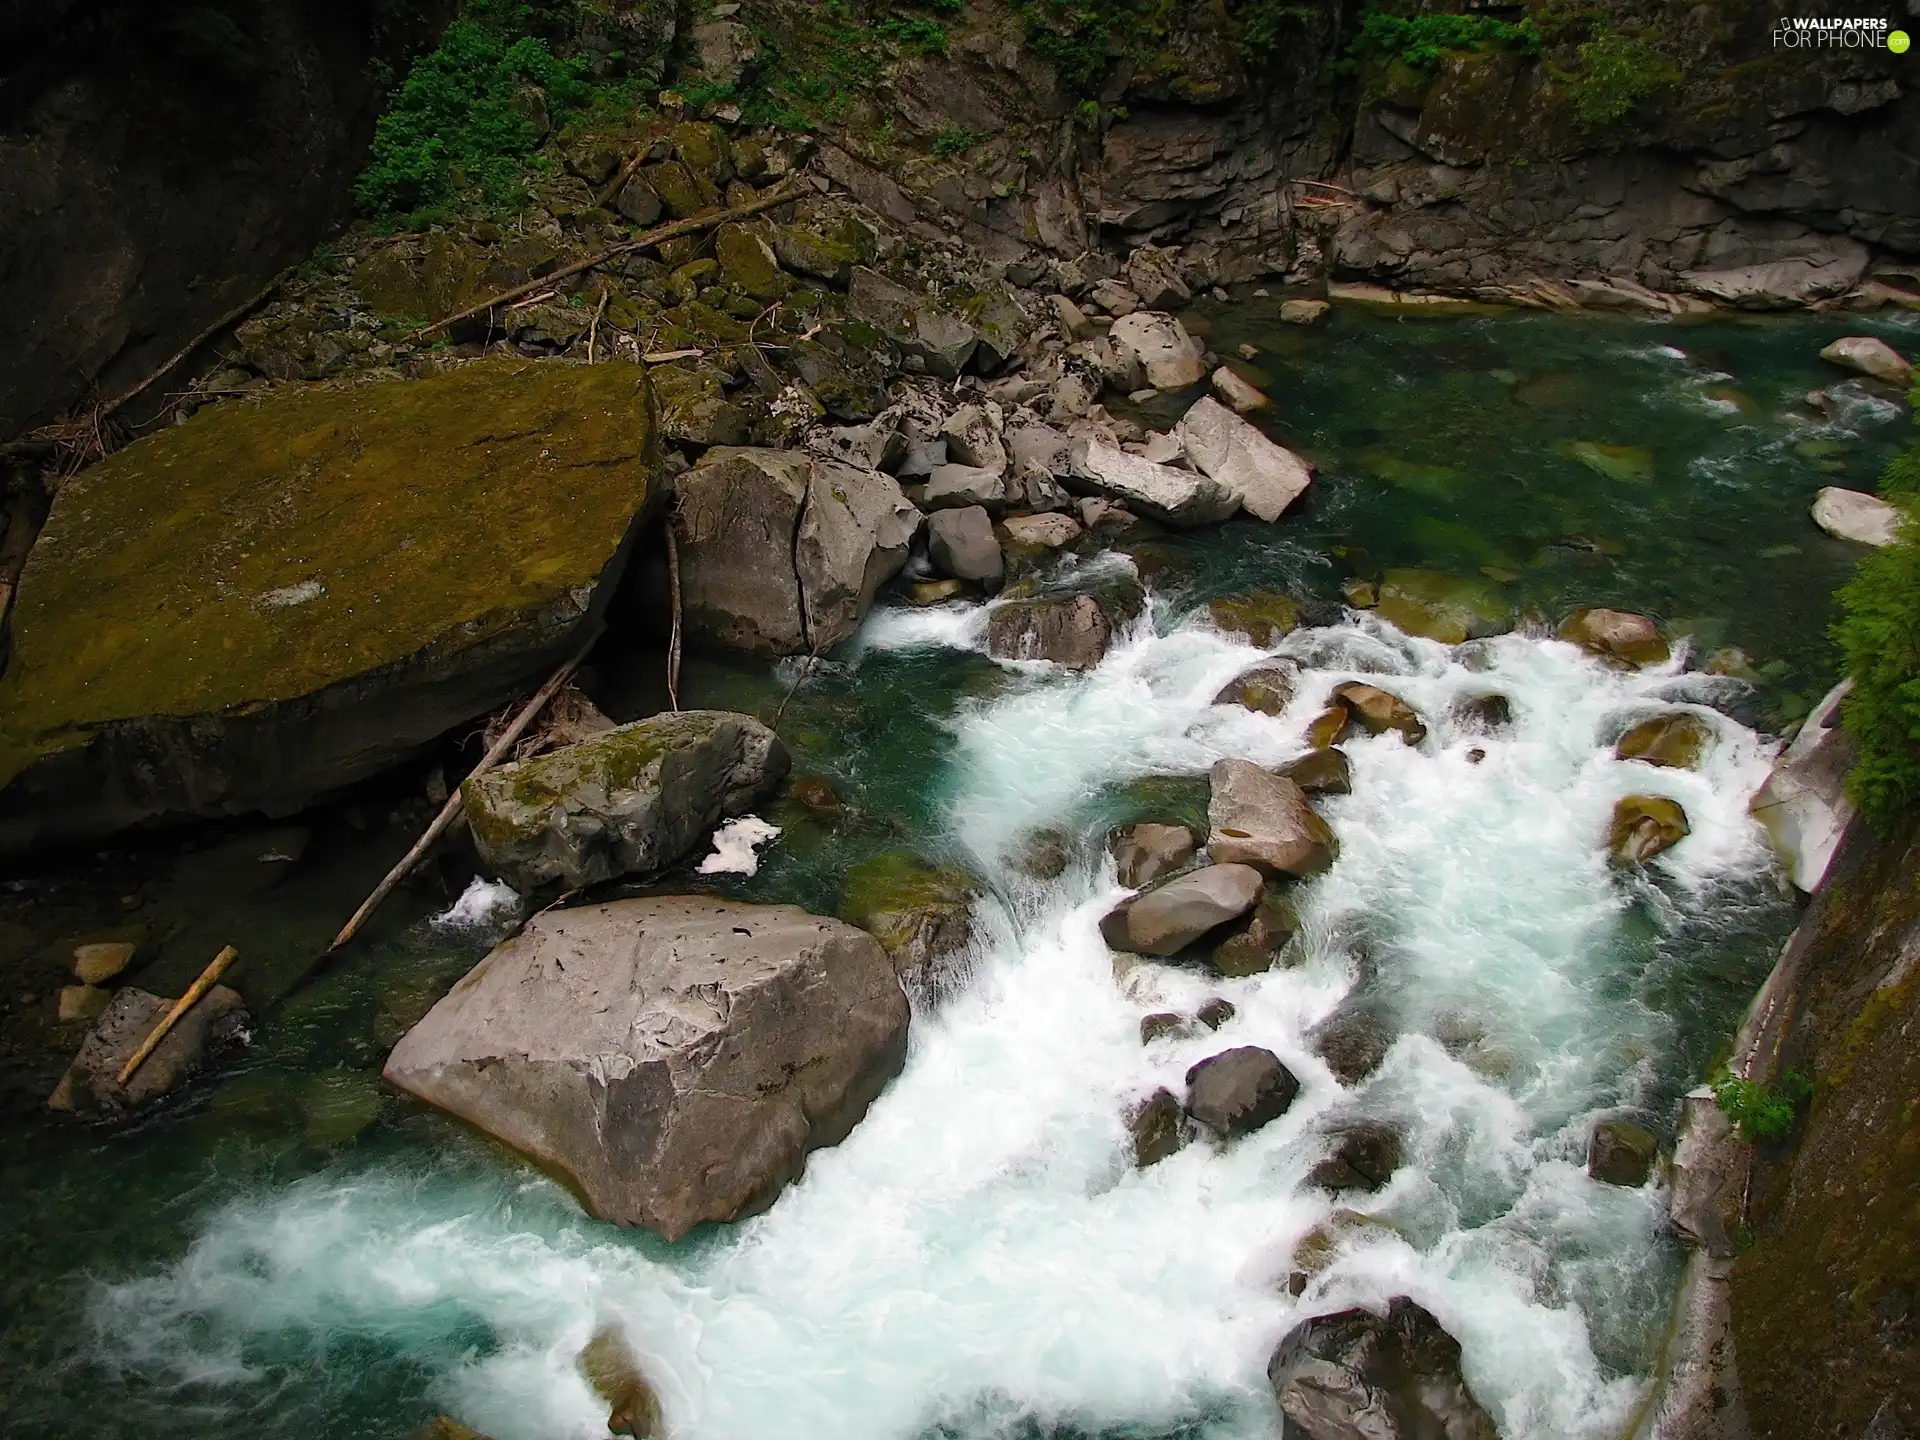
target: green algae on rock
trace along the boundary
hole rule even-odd
[[[934,980],[937,965],[961,953],[973,937],[972,907],[982,888],[975,879],[957,870],[932,866],[909,851],[897,850],[883,853],[853,868],[847,874],[840,910],[843,918],[872,934],[885,949],[898,973]]]
[[[12,660],[0,685],[0,852],[102,836],[145,820],[295,809],[317,795],[372,774],[448,730],[502,704],[594,628],[643,515],[656,495],[657,446],[649,385],[636,367],[485,362],[420,381],[283,389],[256,403],[223,404],[121,451],[63,488],[23,577],[14,618]]]

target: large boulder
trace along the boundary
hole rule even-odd
[[[1124,315],[1115,321],[1108,335],[1109,343],[1118,351],[1136,358],[1149,386],[1157,390],[1175,390],[1201,382],[1208,373],[1200,348],[1176,317],[1160,312],[1141,310]]]
[[[1289,661],[1268,661],[1252,667],[1236,676],[1214,696],[1212,703],[1218,705],[1237,705],[1252,711],[1276,717],[1282,714],[1293,695],[1298,674],[1298,667]]]
[[[1240,496],[1212,478],[1133,455],[1094,436],[1074,441],[1068,483],[1075,489],[1090,490],[1119,500],[1137,512],[1182,528],[1213,524],[1225,520],[1239,508]]]
[[[748,447],[717,447],[676,481],[673,525],[679,556],[682,603],[687,634],[691,640],[761,655],[784,655],[829,648],[855,631],[878,587],[904,567],[922,518],[893,479],[883,473],[796,451]]]
[[[249,1019],[242,996],[226,986],[214,985],[172,1028],[123,1087],[118,1074],[176,1001],[129,986],[116,991],[47,1103],[55,1110],[115,1114],[145,1107],[184,1084],[221,1053],[244,1039]]]
[[[807,1151],[843,1140],[905,1059],[909,1004],[880,944],[854,927],[788,906],[753,906],[707,897],[665,896],[542,913],[469,972],[392,1051],[383,1073],[387,1081],[477,1126],[565,1180],[596,1216],[679,1240],[701,1221],[729,1221],[765,1209],[801,1171]]]
[[[1194,835],[1185,825],[1142,822],[1114,829],[1108,837],[1107,847],[1115,862],[1118,882],[1131,890],[1143,887],[1163,875],[1178,870],[1193,858],[1196,848]]]
[[[1011,601],[995,609],[989,620],[989,652],[999,658],[1014,660],[1043,660],[1074,670],[1091,670],[1099,664],[1113,636],[1113,623],[1101,605],[1090,595]]]
[[[1309,1319],[1288,1333],[1271,1358],[1268,1374],[1290,1434],[1296,1432],[1306,1440],[1499,1440],[1496,1425],[1460,1376],[1460,1346],[1428,1311],[1406,1297],[1395,1297],[1384,1316],[1357,1308]]]
[[[944,967],[966,950],[973,937],[973,910],[983,891],[976,879],[956,869],[932,865],[908,851],[897,850],[885,852],[851,868],[845,878],[839,914],[878,939],[899,974],[923,980],[938,979]]]
[[[1305,492],[1313,477],[1312,467],[1210,396],[1197,401],[1178,422],[1175,432],[1196,469],[1227,487],[1245,512],[1264,521],[1274,521]]]
[[[1137,954],[1168,956],[1178,953],[1210,932],[1246,914],[1258,902],[1265,882],[1261,873],[1248,865],[1216,864],[1182,874],[1122,904],[1103,919],[1100,929],[1111,948]]]
[[[656,491],[657,450],[646,377],[637,367],[479,363],[428,380],[278,390],[259,401],[221,403],[131,445],[64,484],[26,567],[11,616],[12,656],[0,685],[0,854],[97,838],[140,822],[292,809],[391,766],[439,736],[509,701],[593,633]]]
[[[1853,684],[1848,679],[1829,692],[1807,717],[1751,802],[1751,812],[1761,821],[1794,887],[1809,895],[1817,889],[1855,812],[1844,783],[1858,754],[1856,744],[1840,723],[1843,703]]]
[[[1560,627],[1559,636],[1619,668],[1636,668],[1665,662],[1671,651],[1656,622],[1648,616],[1602,608],[1576,610]]]
[[[719,821],[746,811],[783,779],[791,763],[785,746],[771,730],[750,716],[718,711],[687,711],[664,714],[609,730],[535,758],[503,765],[464,782],[462,794],[476,846],[483,860],[513,887],[524,892],[557,881],[571,890],[619,876],[657,871],[689,855]]]
[[[1307,876],[1326,870],[1337,856],[1338,846],[1332,831],[1314,810],[1301,786],[1247,761],[1230,759],[1217,762],[1211,769],[1207,849],[1216,864],[1244,863],[1269,874]]]
[[[848,306],[853,316],[877,328],[905,354],[919,359],[927,373],[946,380],[956,379],[973,362],[980,338],[974,326],[962,316],[939,307],[930,296],[918,294],[868,268],[856,266],[851,273]]]
[[[1659,767],[1694,769],[1714,737],[1712,725],[1692,712],[1677,711],[1659,714],[1636,724],[1626,731],[1615,745],[1614,754],[1620,760],[1637,760]]]
[[[1363,1122],[1337,1131],[1333,1150],[1313,1167],[1308,1181],[1336,1193],[1351,1190],[1376,1191],[1384,1187],[1401,1164],[1403,1147],[1399,1133],[1389,1126]]]
[[[1610,1117],[1597,1122],[1590,1133],[1587,1157],[1587,1170],[1591,1177],[1604,1183],[1637,1188],[1646,1183],[1658,1153],[1658,1137],[1643,1127],[1620,1117]]]
[[[1898,507],[1866,493],[1838,487],[1825,487],[1819,491],[1810,512],[1813,519],[1823,530],[1837,538],[1878,548],[1890,546],[1898,541],[1904,516]]]
[[[1670,848],[1691,831],[1681,804],[1667,797],[1647,795],[1628,795],[1616,803],[1610,825],[1608,845],[1613,863],[1623,866],[1644,864]]]
[[[1245,635],[1256,648],[1270,649],[1298,627],[1300,620],[1300,604],[1285,592],[1268,589],[1257,589],[1237,595],[1218,597],[1208,602],[1208,615],[1215,627],[1226,634]]]
[[[1453,644],[1501,632],[1510,626],[1509,608],[1493,584],[1481,578],[1465,578],[1425,569],[1397,569],[1387,571],[1377,586],[1375,613],[1407,634]]]
[[[1184,1146],[1188,1137],[1188,1121],[1179,1101],[1169,1090],[1161,1088],[1131,1110],[1127,1117],[1135,1166],[1144,1169],[1171,1156]]]
[[[937,512],[928,519],[929,558],[937,571],[954,579],[977,583],[990,591],[998,589],[1004,577],[1004,560],[990,515],[984,507],[974,505]]]
[[[1332,702],[1345,706],[1370,734],[1381,735],[1390,730],[1398,732],[1408,745],[1416,745],[1426,738],[1427,728],[1415,710],[1402,699],[1388,691],[1359,682],[1347,682],[1336,687],[1332,695]]]
[[[1201,1060],[1187,1072],[1187,1114],[1222,1138],[1232,1138],[1257,1130],[1285,1113],[1301,1089],[1298,1080],[1270,1050],[1246,1045]]]
[[[1291,780],[1308,794],[1350,794],[1352,790],[1351,763],[1346,753],[1337,747],[1330,747],[1314,749],[1295,759],[1274,767],[1274,773]]]
[[[1819,352],[1821,358],[1850,370],[1892,383],[1904,389],[1912,384],[1914,376],[1913,365],[1891,346],[1877,337],[1849,336],[1834,341]]]

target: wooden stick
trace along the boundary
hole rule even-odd
[[[428,829],[382,880],[322,953],[329,954],[347,944],[360,928],[460,814],[463,807],[461,791],[456,787]],[[561,665],[526,705],[484,755],[467,778],[480,775],[491,769],[510,749],[583,660],[591,646],[593,641]]]
[[[142,393],[158,380],[169,373],[222,331],[239,321],[277,290],[299,266],[290,266],[280,272],[267,285],[242,304],[225,313],[139,383],[102,407],[97,414],[96,421],[111,415]]]
[[[682,600],[678,549],[673,527],[673,517],[669,515],[666,528],[671,604],[671,620],[667,678],[667,687],[671,711],[678,712],[677,689],[680,667],[682,639]]]
[[[150,1032],[118,1074],[116,1084],[123,1090],[138,1069],[183,1017],[213,986],[225,971],[238,957],[238,950],[230,945],[222,949]]]
[[[650,138],[619,171],[613,180],[597,194],[594,201],[596,208],[604,208],[614,201],[626,185],[645,163],[653,142]]]
[[[787,203],[798,197],[799,187],[796,182],[765,193],[749,203],[725,210],[716,210],[664,225],[495,295],[471,307],[442,318],[407,337],[415,342],[447,327],[476,316],[529,293],[538,288],[598,266],[618,256],[706,230]]]
[[[603,289],[590,324],[587,360],[589,365],[595,363],[595,357],[598,326],[610,300],[611,290]]]

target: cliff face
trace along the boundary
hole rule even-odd
[[[343,217],[380,96],[366,72],[377,39],[373,0],[9,0],[0,9],[0,227],[0,309],[11,317],[15,340],[0,358],[0,437],[67,407],[95,388],[110,393],[129,385],[283,267],[307,254],[329,224]]]
[[[1881,1440],[1920,1433],[1920,818],[1882,837],[1856,822],[1782,963],[1793,971],[1786,1004],[1768,1023],[1778,1066],[1798,1069],[1815,1081],[1813,1108],[1783,1152],[1761,1151],[1754,1168],[1748,1212],[1753,1244],[1734,1266],[1731,1308],[1739,1377],[1753,1434],[1763,1440],[1869,1436]]]

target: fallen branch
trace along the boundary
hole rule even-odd
[[[612,203],[645,162],[653,142],[650,138],[639,150],[619,171],[613,180],[597,194],[594,201],[596,208],[605,208]]]
[[[667,677],[667,688],[671,711],[678,712],[677,690],[680,667],[682,639],[682,597],[678,548],[673,526],[673,518],[669,516],[666,528],[671,605],[671,619]]]
[[[598,266],[621,255],[644,249],[687,235],[701,233],[725,223],[747,217],[799,198],[799,185],[790,184],[765,193],[749,203],[723,210],[715,210],[664,225],[502,292],[465,309],[436,321],[407,337],[412,342],[528,294],[534,290]]]
[[[298,266],[290,266],[280,272],[263,288],[242,304],[225,313],[139,383],[102,407],[97,413],[97,421],[113,414],[183,362],[222,331],[238,322],[267,299],[294,273]]]
[[[596,353],[597,332],[602,317],[607,307],[611,294],[611,290],[603,289],[590,324],[587,360],[589,365],[595,363]]]
[[[236,948],[230,945],[222,949],[146,1037],[118,1074],[116,1084],[124,1090],[133,1075],[171,1031],[177,1023],[213,986],[225,971],[239,957]]]
[[[347,944],[463,810],[462,792],[456,787],[423,835],[381,881],[324,951],[327,955]],[[476,777],[491,769],[509,750],[585,658],[591,642],[562,664],[538,691],[483,756],[467,778]]]

